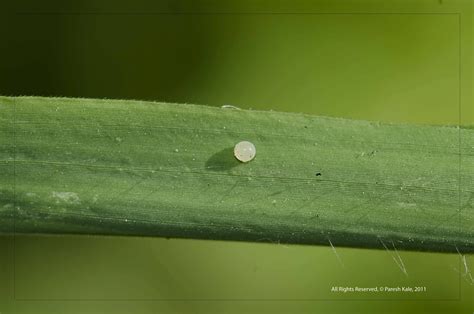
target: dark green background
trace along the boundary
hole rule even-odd
[[[138,99],[221,106],[226,104],[246,108],[298,112],[360,119],[437,124],[474,124],[474,114],[471,95],[472,6],[470,1],[455,0],[378,1],[90,1],[63,2],[49,1],[22,1],[2,5],[0,32],[2,36],[0,90],[1,95],[22,95]],[[330,247],[204,241],[102,237],[17,236],[0,238],[0,313],[11,313],[371,313],[472,313],[473,286],[458,274],[460,255],[400,252],[408,272],[408,278],[401,272],[388,251],[336,248],[343,262],[343,268]],[[425,294],[334,294],[329,288],[339,286],[427,286]],[[466,262],[474,265],[471,255]]]

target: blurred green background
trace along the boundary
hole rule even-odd
[[[133,99],[202,104],[215,106],[230,105],[261,110],[274,110],[383,121],[434,124],[474,124],[474,109],[471,96],[472,82],[472,3],[464,0],[308,1],[258,0],[252,1],[83,1],[64,2],[56,1],[20,1],[1,4],[0,32],[3,44],[0,53],[0,94]],[[330,247],[246,243],[174,239],[68,236],[17,236],[0,238],[0,313],[380,313],[472,313],[473,286],[458,273],[464,271],[459,255],[409,252],[399,252],[409,274],[405,277],[388,251],[336,248],[343,265]],[[346,294],[330,292],[331,286],[426,286],[428,292],[417,294]],[[473,268],[474,260],[470,255],[465,261]]]

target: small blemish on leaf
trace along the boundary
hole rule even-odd
[[[223,109],[228,109],[241,110],[241,108],[231,105],[224,105],[220,107]]]
[[[65,202],[65,203],[74,204],[78,204],[80,203],[80,199],[77,193],[71,192],[58,192],[54,191],[52,192],[52,196],[56,201],[56,203]]]

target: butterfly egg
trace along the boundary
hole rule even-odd
[[[235,145],[234,150],[234,155],[236,159],[242,162],[248,162],[254,159],[256,154],[256,149],[254,144],[248,141],[242,141]]]

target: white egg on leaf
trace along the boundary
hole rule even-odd
[[[256,149],[254,144],[248,141],[242,141],[235,145],[234,150],[234,155],[236,159],[244,163],[248,162],[254,159],[256,154]]]

